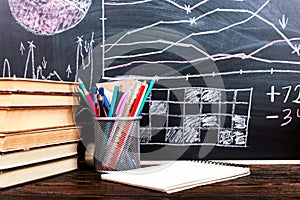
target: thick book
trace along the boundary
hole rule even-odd
[[[66,127],[50,129],[37,130],[33,131],[23,132],[0,134],[0,152],[15,151],[15,150],[28,149],[36,147],[49,145],[62,143],[74,141],[80,141],[80,127],[73,126],[71,127]]]
[[[32,92],[14,91],[16,92],[8,91],[0,91],[0,106],[4,107],[7,106],[15,106],[13,107],[20,106],[67,106],[78,105],[80,104],[80,100],[78,94],[74,93],[65,93],[43,92]]]
[[[77,156],[71,156],[73,157],[68,157],[41,163],[26,166],[22,167],[14,168],[6,170],[0,170],[0,188],[4,188],[20,184],[29,182],[60,174],[72,171],[78,168],[77,165]]]
[[[15,151],[9,152],[4,152],[0,153],[0,170],[14,168],[18,167],[32,164],[42,162],[53,160],[60,158],[72,156],[77,155],[77,150],[78,142],[74,142],[70,143],[65,143],[48,146],[46,146],[35,148]]]
[[[172,193],[177,192],[195,187],[238,178],[249,175],[250,171],[249,167],[243,166],[239,166],[227,164],[210,162],[198,161],[176,161],[165,164],[135,169],[124,171],[111,171],[106,174],[101,174],[101,179],[130,185],[159,191],[168,193]]]
[[[30,106],[26,107],[0,107],[0,118],[1,124],[0,129],[0,133],[17,132],[33,130],[50,128],[59,127],[70,126],[74,126],[75,124],[74,114],[78,107],[76,106]]]
[[[16,91],[37,92],[46,92],[67,93],[76,93],[76,86],[79,83],[75,82],[60,81],[44,80],[36,79],[16,78],[0,78],[0,91]]]

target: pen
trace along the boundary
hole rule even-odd
[[[104,109],[103,101],[101,95],[99,94],[96,96],[98,97],[98,101],[100,112],[100,116],[103,117],[108,117],[108,115],[106,111],[106,109]]]
[[[108,112],[110,108],[110,104],[106,96],[105,97],[104,88],[102,87],[99,88],[99,93],[102,97],[104,107],[106,110]]]
[[[93,86],[92,90],[94,99],[94,103],[96,111],[96,117],[100,117],[100,107],[98,101],[97,94],[98,90],[97,92],[97,87],[95,86]]]
[[[115,115],[118,117],[123,113],[128,97],[128,93],[126,92],[125,91],[119,101],[115,111]]]
[[[113,117],[114,112],[117,99],[119,88],[119,86],[117,85],[115,85],[114,88],[112,99],[110,108],[108,116],[111,117]]]

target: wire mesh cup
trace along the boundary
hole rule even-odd
[[[140,143],[139,138],[140,122],[141,116],[136,117],[103,117],[95,118],[95,154],[94,152],[95,160],[95,169],[97,172],[114,171],[120,171],[138,168],[140,167]]]

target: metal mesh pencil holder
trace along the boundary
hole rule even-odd
[[[138,168],[140,167],[140,145],[139,138],[140,122],[141,116],[136,117],[103,117],[95,118],[95,151],[94,153],[95,169],[98,172],[113,171],[120,171]]]

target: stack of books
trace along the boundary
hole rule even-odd
[[[0,188],[7,187],[63,173],[77,169],[77,146],[80,139],[80,128],[76,126],[74,116],[79,104],[79,97],[75,88],[77,83],[27,79],[19,78],[0,78],[0,120],[1,124],[0,129]]]

